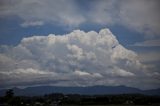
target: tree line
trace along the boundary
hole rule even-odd
[[[45,106],[68,105],[107,105],[112,104],[117,105],[121,104],[130,105],[147,105],[160,104],[160,96],[156,96],[137,94],[129,94],[111,95],[89,95],[71,94],[66,94],[58,93],[48,94],[41,96],[34,96],[30,97],[24,96],[16,96],[14,95],[14,91],[11,89],[7,91],[4,97],[0,97],[0,106]]]

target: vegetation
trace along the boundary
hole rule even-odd
[[[102,106],[111,105],[130,105],[128,106],[135,105],[159,105],[160,103],[160,96],[152,96],[137,94],[130,94],[112,95],[88,95],[70,94],[63,94],[59,93],[49,94],[42,96],[29,97],[21,96],[14,96],[14,92],[11,89],[7,91],[5,96],[4,97],[0,97],[0,106],[57,106],[61,105],[59,106],[80,105],[84,105],[82,106],[91,105],[99,105],[97,106],[104,105]]]

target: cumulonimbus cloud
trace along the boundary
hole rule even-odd
[[[11,86],[25,86],[43,84],[48,84],[66,86],[80,86],[103,85],[123,85],[139,87],[143,88],[144,85],[149,88],[156,87],[159,85],[157,77],[154,73],[159,73],[152,71],[153,72],[148,71],[147,66],[143,64],[139,61],[135,52],[127,49],[119,43],[115,36],[111,32],[109,29],[102,29],[98,33],[94,31],[86,32],[79,30],[75,30],[69,34],[63,35],[57,35],[51,34],[47,36],[34,36],[26,38],[23,38],[19,44],[15,46],[0,46],[0,68],[1,66],[0,75],[0,85],[4,87]],[[139,79],[143,76],[143,80]],[[140,83],[144,83],[143,87]]]

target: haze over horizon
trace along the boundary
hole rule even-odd
[[[112,86],[123,85],[143,89],[151,89],[160,88],[160,25],[159,0],[118,0],[120,1],[112,0],[45,0],[47,1],[39,0],[1,0],[0,3],[0,88],[21,87],[25,87],[41,85],[68,86],[92,86],[97,85]]]

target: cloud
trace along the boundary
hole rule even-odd
[[[36,26],[42,26],[44,23],[41,21],[31,21],[29,22],[25,22],[20,25],[23,27]]]
[[[32,26],[36,24],[37,26],[37,21],[41,21],[45,24],[49,23],[51,24],[65,26],[73,28],[78,27],[80,27],[80,25],[93,23],[91,24],[93,24],[105,26],[112,26],[119,25],[146,35],[149,35],[145,37],[152,37],[156,36],[160,34],[160,27],[159,23],[160,19],[159,8],[159,4],[160,4],[159,0],[121,0],[118,1],[114,0],[95,0],[91,2],[87,0],[82,5],[81,1],[75,0],[45,0],[47,1],[41,0],[16,0],[12,1],[8,0],[1,0],[0,13],[0,17],[5,17],[16,16],[20,19],[25,23],[27,23],[21,26],[31,25]],[[84,5],[85,3],[86,7]],[[39,26],[39,22],[38,23]]]
[[[138,42],[134,44],[133,45],[133,46],[144,47],[159,47],[160,45],[160,40],[158,39],[156,40],[147,40],[142,42]]]
[[[103,85],[124,85],[137,87],[144,88],[141,83],[145,83],[148,89],[149,88],[159,87],[159,83],[153,84],[148,81],[158,82],[159,80],[153,76],[153,72],[160,73],[154,70],[149,71],[146,66],[139,61],[135,52],[127,49],[120,44],[116,38],[109,29],[103,29],[98,33],[94,31],[86,32],[79,30],[75,30],[69,34],[63,35],[57,35],[51,34],[47,36],[34,36],[26,38],[23,38],[19,44],[15,46],[0,46],[0,68],[1,66],[0,75],[0,84],[2,87],[13,86],[21,86],[38,85],[49,84],[63,86],[80,86]],[[138,79],[142,77],[147,80]]]
[[[88,12],[87,17],[88,15],[88,20],[89,20],[93,23],[104,25],[112,25],[116,23],[117,22],[116,19],[117,21],[117,16],[115,8],[113,8],[115,5],[115,1],[113,0],[109,0],[111,1],[107,0],[95,1],[97,0],[93,1],[90,5],[90,9],[91,8]]]
[[[158,13],[159,8],[158,6],[160,2],[158,0],[148,1],[150,0],[133,1],[129,0],[131,1],[124,0],[121,4],[122,4],[121,7],[120,13],[121,21],[124,25],[130,27],[132,30],[132,28],[140,32],[142,32],[149,35],[159,34],[160,32],[159,33],[160,25],[158,24],[160,17],[159,11]]]
[[[94,77],[92,78],[96,77],[100,77],[99,78],[103,77],[101,74],[97,73],[90,74],[90,73],[85,72],[77,70],[73,73],[75,73],[75,75],[88,77]]]
[[[133,0],[118,0],[120,1],[112,0],[105,0],[97,1],[99,0],[92,2],[91,8],[92,8],[90,12],[89,13],[89,19],[93,22],[104,25],[121,25],[132,30],[134,30],[138,32],[143,33],[150,36],[155,36],[160,34],[160,29],[159,20],[160,22],[159,6],[160,2],[157,0],[151,0],[153,1],[145,0],[139,0],[141,1]]]
[[[160,54],[159,56],[160,52],[158,51],[152,51],[148,52],[145,52],[139,53],[139,57],[142,62],[144,62],[148,63],[149,62],[150,63],[160,61]]]
[[[0,12],[1,10],[0,15],[1,17],[5,17],[16,16],[24,21],[25,24],[27,21],[27,25],[28,27],[28,22],[33,25],[33,23],[36,24],[38,23],[36,22],[40,20],[46,23],[50,23],[55,24],[55,23],[61,25],[73,27],[71,26],[77,26],[85,21],[85,19],[81,14],[77,14],[78,8],[77,8],[74,0],[67,0],[69,1],[63,0],[45,0],[47,1],[39,0],[17,0],[13,1],[7,0],[2,0],[1,3]],[[23,27],[23,24],[22,25]]]

